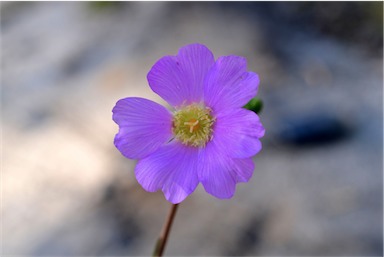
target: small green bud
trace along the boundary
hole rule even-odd
[[[243,108],[250,110],[258,114],[260,113],[263,107],[263,103],[261,99],[254,97],[256,98],[251,99]]]

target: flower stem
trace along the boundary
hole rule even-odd
[[[170,211],[167,218],[160,235],[156,243],[155,248],[153,254],[154,257],[158,257],[162,256],[165,248],[169,233],[175,216],[177,210],[178,204],[172,204]]]

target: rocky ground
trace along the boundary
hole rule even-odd
[[[161,193],[147,193],[136,183],[133,172],[134,162],[123,158],[113,145],[113,138],[118,129],[111,119],[111,110],[118,99],[129,96],[140,96],[164,103],[147,85],[146,74],[156,60],[164,55],[175,54],[180,46],[196,42],[206,44],[217,56],[233,54],[247,57],[249,70],[257,72],[261,78],[259,95],[265,103],[260,117],[267,130],[261,153],[255,157],[256,169],[251,182],[238,185],[235,197],[230,200],[218,200],[205,193],[201,186],[180,206],[167,249],[166,255],[201,256],[205,255],[302,256],[381,256],[383,252],[382,236],[383,194],[383,110],[382,3],[200,3],[134,2],[118,3],[34,2],[1,2],[2,157],[2,173],[1,178],[2,256],[96,256],[149,255],[169,208]]]

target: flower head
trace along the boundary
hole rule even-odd
[[[254,168],[252,157],[261,150],[260,138],[264,135],[264,129],[257,115],[254,112],[241,108],[257,94],[259,79],[257,74],[247,71],[245,58],[233,55],[220,57],[215,61],[213,55],[208,48],[200,44],[192,44],[181,48],[176,56],[166,56],[157,61],[148,74],[147,78],[151,88],[174,108],[170,110],[152,101],[136,97],[130,97],[119,100],[113,110],[113,120],[120,126],[114,141],[115,145],[125,157],[138,160],[135,170],[136,178],[145,190],[153,192],[161,189],[167,200],[173,203],[179,203],[194,191],[200,182],[207,192],[216,197],[223,199],[233,197],[237,183],[246,182],[251,178]]]

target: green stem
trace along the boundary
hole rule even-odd
[[[165,248],[169,233],[175,216],[177,210],[178,204],[172,204],[171,209],[169,213],[161,233],[156,243],[155,248],[153,254],[154,257],[158,257],[162,256]]]

